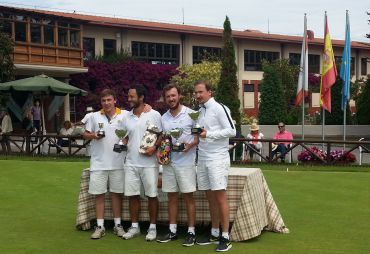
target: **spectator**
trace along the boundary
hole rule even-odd
[[[3,134],[7,134],[12,132],[13,131],[12,122],[10,117],[6,109],[0,109],[0,118],[1,120],[0,137],[2,149],[2,151],[6,153],[10,153],[11,152],[11,148],[9,139],[8,137],[3,135]]]
[[[291,132],[285,130],[285,125],[283,122],[279,122],[278,126],[279,130],[274,136],[273,139],[278,140],[293,140],[293,136]],[[277,142],[277,147],[272,152],[272,157],[273,157],[278,153],[282,154],[281,155],[281,161],[284,162],[285,162],[285,154],[288,148],[288,146],[292,143],[290,142],[285,141],[283,142]]]
[[[42,131],[41,130],[41,111],[40,102],[41,101],[37,100],[34,102],[34,106],[31,107],[31,111],[33,120],[33,126],[36,132]]]
[[[59,135],[64,136],[69,136],[71,135],[73,131],[72,124],[70,121],[65,121],[62,128],[60,130]],[[68,138],[59,138],[57,142],[58,145],[62,147],[66,147],[69,146],[70,139]],[[61,149],[59,148],[57,148],[57,153],[60,153],[61,151]]]
[[[252,160],[255,152],[254,150],[261,151],[262,147],[262,142],[260,141],[256,141],[256,140],[265,138],[263,134],[259,132],[259,127],[257,123],[252,123],[250,127],[250,132],[247,136],[247,139],[253,139],[250,141],[248,141],[248,143],[246,146],[246,152],[250,151],[249,152],[250,160]]]

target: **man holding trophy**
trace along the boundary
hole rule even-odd
[[[132,224],[127,233],[123,235],[123,239],[130,239],[140,234],[140,230],[139,226],[140,196],[141,185],[143,185],[145,194],[148,198],[148,206],[150,221],[150,225],[146,237],[147,241],[155,240],[157,235],[156,227],[156,223],[158,212],[157,188],[158,178],[158,163],[155,154],[158,143],[157,137],[162,130],[161,121],[161,115],[155,109],[145,113],[144,110],[145,106],[144,102],[146,98],[147,91],[143,85],[135,85],[129,89],[128,96],[128,101],[132,109],[122,123],[122,128],[127,131],[128,140],[126,161],[124,166],[125,170],[125,180],[124,191],[125,195],[129,197],[129,207],[131,220]]]
[[[128,112],[115,107],[116,101],[116,95],[111,89],[106,89],[101,92],[100,98],[102,107],[100,111],[92,113],[86,124],[86,129],[83,135],[85,139],[92,140],[91,145],[90,174],[89,193],[95,195],[95,205],[97,221],[97,226],[94,232],[91,236],[92,239],[99,239],[105,235],[104,220],[104,205],[105,195],[108,185],[112,201],[113,216],[115,225],[114,232],[117,236],[122,236],[125,232],[121,224],[121,220],[122,194],[124,190],[123,186],[124,180],[124,172],[123,168],[124,158],[121,154],[112,152],[112,148],[118,139],[114,131],[121,126],[122,122],[127,116]]]
[[[170,164],[163,165],[162,182],[162,191],[168,193],[169,230],[167,234],[156,240],[163,243],[177,239],[177,222],[178,200],[179,192],[181,192],[184,198],[187,210],[188,224],[188,231],[182,246],[192,246],[195,242],[195,201],[192,193],[196,191],[196,180],[195,157],[196,147],[199,142],[198,136],[191,135],[191,129],[194,123],[188,114],[195,112],[191,109],[181,104],[180,105],[181,93],[180,88],[175,85],[171,84],[164,87],[163,91],[164,95],[164,99],[169,109],[162,117],[162,125],[164,133],[169,133],[172,137],[172,148]],[[157,156],[159,159],[160,155],[158,152]]]
[[[213,97],[210,85],[204,81],[199,81],[194,84],[195,99],[199,102],[201,106],[200,110],[199,123],[203,128],[199,136],[200,138],[199,145],[197,177],[198,187],[199,190],[205,190],[209,205],[210,214],[212,223],[211,235],[205,239],[197,239],[197,244],[201,245],[212,244],[218,244],[215,251],[227,251],[232,247],[229,236],[229,208],[226,191],[227,187],[230,164],[230,159],[228,149],[229,138],[236,136],[236,130],[230,115],[230,110],[223,105],[215,101]],[[220,235],[219,227],[221,223],[222,232]]]

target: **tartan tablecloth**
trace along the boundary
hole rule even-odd
[[[231,168],[229,173],[228,188],[227,192],[230,210],[230,221],[233,222],[230,235],[233,241],[241,241],[250,239],[260,235],[262,230],[266,230],[283,233],[289,233],[288,228],[284,224],[283,220],[270,191],[261,170],[257,168]],[[76,228],[83,230],[87,230],[91,228],[91,223],[95,218],[95,201],[94,196],[88,193],[89,178],[90,174],[89,170],[85,169],[82,173],[80,185],[80,189],[76,221]],[[210,217],[207,202],[204,191],[197,191],[194,195],[196,202],[196,223],[210,222]],[[168,206],[162,193],[160,198],[158,219],[159,222],[168,222]],[[180,196],[178,215],[178,224],[186,224],[187,220],[185,204]],[[147,200],[142,197],[141,204],[140,221],[149,221],[149,215],[147,209]],[[109,195],[107,195],[105,201],[105,219],[113,220],[113,217]],[[122,219],[130,221],[128,205],[128,198],[123,196],[122,211]]]

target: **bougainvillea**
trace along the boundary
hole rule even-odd
[[[297,157],[299,161],[304,162],[316,162],[320,161],[317,157],[321,158],[323,160],[327,160],[327,153],[316,147],[312,147],[311,150],[316,156],[312,155],[313,154],[306,150],[301,152]],[[356,156],[352,153],[347,153],[346,151],[342,150],[331,150],[330,153],[330,160],[333,161],[333,160],[345,163],[352,163],[356,161]]]
[[[148,97],[146,102],[153,106],[153,108],[161,110],[163,106],[159,100],[161,95],[163,86],[169,83],[170,78],[177,73],[175,66],[167,65],[156,65],[135,61],[130,61],[117,64],[112,64],[100,62],[90,62],[87,64],[88,72],[80,74],[71,75],[70,83],[75,86],[88,91],[88,95],[84,97],[79,97],[76,101],[76,109],[79,117],[84,115],[86,106],[93,106],[97,111],[100,107],[99,94],[103,89],[108,88],[113,89],[117,94],[117,106],[128,109],[127,94],[129,87],[136,84],[142,84],[148,89]]]

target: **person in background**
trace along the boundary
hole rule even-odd
[[[11,117],[9,115],[6,109],[1,109],[0,112],[1,125],[0,132],[0,136],[1,144],[3,152],[8,153],[12,152],[11,151],[11,148],[9,138],[2,134],[8,134],[12,132],[13,130]]]
[[[63,123],[63,127],[60,130],[59,135],[64,136],[68,136],[72,135],[73,129],[72,124],[70,121],[66,121]],[[69,146],[70,139],[68,138],[59,138],[57,142],[58,145],[62,147],[66,147]],[[61,149],[59,148],[57,148],[57,153],[60,153],[61,151]]]
[[[285,130],[285,125],[283,122],[279,122],[278,127],[279,131],[274,135],[273,139],[278,140],[293,140],[293,136],[291,132]],[[276,142],[277,148],[272,151],[272,158],[278,153],[282,154],[281,157],[281,162],[285,162],[285,154],[288,148],[288,146],[292,143],[290,142],[285,141],[283,142]]]
[[[248,143],[246,146],[246,152],[249,152],[250,160],[253,160],[253,156],[255,152],[253,149],[258,150],[256,151],[261,151],[262,147],[262,142],[260,141],[255,141],[255,139],[263,139],[264,137],[264,135],[263,134],[259,132],[259,127],[257,123],[252,123],[250,127],[250,132],[247,136],[247,139],[253,139],[250,141],[248,141]]]
[[[33,127],[36,132],[40,132],[41,130],[41,111],[40,102],[41,101],[37,100],[34,102],[34,106],[31,107],[31,110],[33,122]]]

